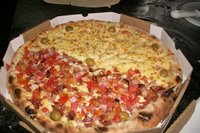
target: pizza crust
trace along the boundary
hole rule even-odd
[[[70,126],[63,127],[61,123],[53,123],[47,118],[41,118],[43,117],[38,118],[39,122],[42,123],[43,126],[48,128],[52,132],[67,133],[65,132],[82,133],[104,133],[102,132],[109,133],[123,133],[137,131],[146,130],[155,127],[162,119],[163,121],[163,116],[167,116],[169,111],[171,108],[174,102],[173,98],[170,96],[168,97],[162,97],[158,98],[158,100],[152,104],[150,104],[146,107],[144,109],[138,110],[137,114],[134,116],[133,120],[132,120],[125,122],[114,124],[110,126],[96,127],[86,128],[82,128],[78,129]]]

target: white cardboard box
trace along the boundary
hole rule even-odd
[[[175,102],[169,114],[166,118],[164,122],[160,123],[160,125],[155,128],[148,130],[143,131],[139,131],[139,132],[150,133],[158,133],[163,132],[167,125],[183,95],[189,83],[191,74],[193,69],[190,64],[180,50],[175,48],[175,44],[163,28],[142,20],[124,15],[116,13],[110,12],[107,12],[103,13],[97,13],[89,14],[89,15],[85,17],[81,15],[77,15],[59,16],[50,20],[46,21],[39,25],[23,33],[16,38],[10,41],[8,48],[5,55],[3,59],[4,64],[5,65],[1,67],[0,76],[0,95],[1,93],[3,103],[8,106],[20,116],[24,122],[25,122],[32,128],[37,131],[42,132],[46,130],[37,123],[31,119],[17,107],[12,103],[12,100],[6,88],[6,68],[8,64],[10,64],[13,55],[16,50],[27,41],[33,39],[37,34],[46,30],[54,27],[57,25],[71,21],[83,20],[92,19],[108,21],[125,23],[133,26],[149,33],[155,36],[161,40],[164,44],[167,47],[175,53],[181,66],[183,73],[182,89],[181,89],[180,93]]]

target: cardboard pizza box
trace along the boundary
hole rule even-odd
[[[183,78],[182,85],[180,91],[180,93],[176,99],[175,103],[171,109],[167,117],[154,128],[147,130],[139,131],[133,133],[159,133],[164,132],[165,129],[177,107],[190,81],[190,78],[193,68],[185,57],[180,50],[175,48],[175,44],[168,34],[167,33],[163,28],[155,25],[156,24],[151,23],[135,18],[121,14],[110,12],[106,12],[104,13],[96,13],[88,14],[88,16],[83,16],[80,14],[75,15],[59,16],[52,19],[44,22],[21,34],[17,37],[14,39],[10,41],[8,48],[5,55],[3,59],[4,64],[5,65],[1,67],[0,76],[0,91],[2,102],[12,110],[18,114],[22,120],[21,125],[25,126],[23,127],[28,127],[32,130],[38,132],[47,132],[42,126],[28,117],[28,116],[12,103],[12,100],[6,88],[6,68],[8,64],[10,64],[13,55],[18,48],[27,41],[31,40],[41,32],[42,32],[51,28],[55,27],[57,25],[68,22],[69,21],[74,21],[92,19],[101,20],[106,21],[119,22],[131,25],[142,30],[147,32],[155,36],[161,40],[170,50],[174,52],[181,66],[183,73]],[[194,111],[194,108],[190,108],[191,112]]]
[[[200,128],[198,124],[198,123],[200,119],[199,115],[200,115],[199,113],[200,109],[200,97],[198,101],[197,99],[197,103],[195,100],[192,100],[192,101],[187,107],[173,123],[166,131],[166,133],[187,133],[192,131],[194,133],[198,133]]]

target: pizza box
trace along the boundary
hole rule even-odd
[[[133,26],[151,34],[160,39],[170,50],[174,52],[177,57],[182,69],[183,73],[183,79],[182,84],[179,95],[177,97],[175,103],[171,109],[167,117],[154,128],[148,130],[138,131],[134,133],[159,133],[164,132],[165,129],[177,107],[190,81],[190,78],[193,68],[185,57],[180,50],[175,48],[175,44],[174,42],[163,28],[151,23],[135,18],[121,14],[116,13],[112,12],[105,12],[103,13],[93,13],[86,15],[88,16],[83,16],[80,14],[74,15],[58,16],[50,20],[48,20],[28,30],[21,34],[17,37],[10,41],[8,48],[3,59],[4,66],[1,67],[0,76],[0,94],[2,102],[17,114],[19,115],[19,116],[22,120],[21,125],[33,131],[40,132],[47,132],[41,125],[34,121],[16,106],[14,105],[10,96],[6,88],[6,68],[10,63],[13,55],[17,49],[18,48],[23,44],[28,41],[33,39],[39,33],[54,27],[57,25],[68,22],[69,21],[74,21],[92,19],[107,21],[118,22],[124,23]],[[190,112],[194,112],[194,108],[190,107]]]

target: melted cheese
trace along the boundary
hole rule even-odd
[[[170,56],[169,52],[163,45],[160,41],[151,37],[147,34],[133,28],[134,27],[129,27],[129,29],[121,27],[119,24],[111,23],[110,24],[98,21],[90,21],[88,24],[87,21],[81,21],[73,25],[73,30],[69,32],[65,32],[65,25],[58,26],[57,30],[51,30],[40,35],[36,40],[37,43],[41,38],[46,37],[50,40],[50,45],[45,45],[41,44],[40,47],[46,48],[51,47],[55,47],[58,51],[67,53],[69,55],[76,58],[81,61],[85,62],[85,59],[90,58],[94,59],[96,66],[95,64],[94,68],[101,68],[112,69],[112,65],[113,66],[117,67],[122,73],[126,73],[128,69],[139,69],[142,75],[144,75],[149,79],[153,79],[157,81],[159,85],[167,87],[167,83],[169,83],[172,77],[169,76],[165,78],[159,77],[159,71],[162,69],[171,70],[171,63],[173,56]],[[115,32],[108,32],[107,29],[111,26],[115,26],[116,30]],[[158,50],[154,51],[151,47],[152,44],[158,44]],[[55,70],[60,70],[57,66]],[[84,88],[82,88],[85,92]]]

